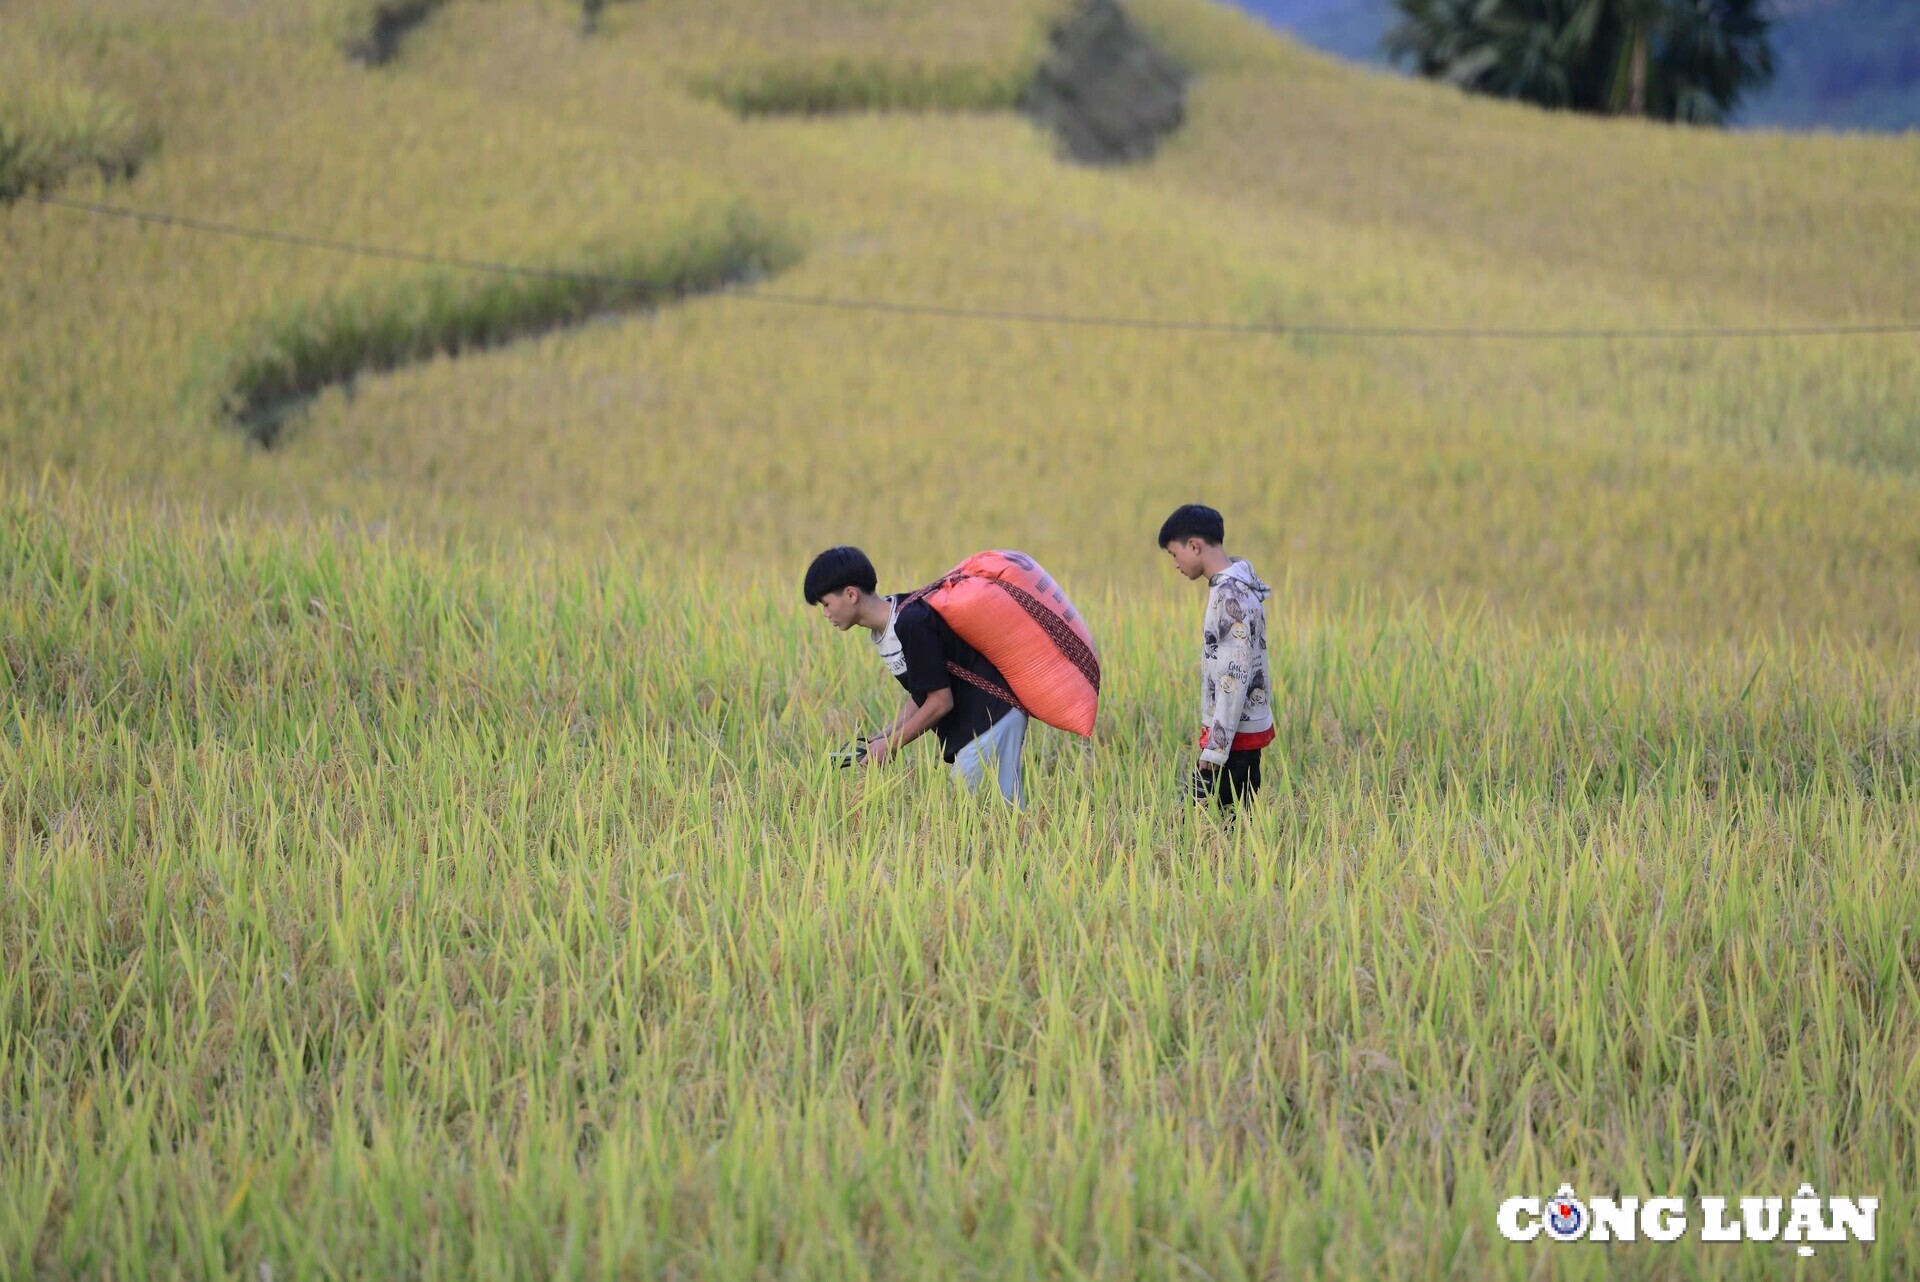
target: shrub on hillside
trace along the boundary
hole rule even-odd
[[[395,57],[400,43],[407,33],[427,19],[446,0],[351,0],[342,19],[347,32],[342,41],[342,48],[348,57],[370,67],[383,66]]]
[[[1083,0],[1051,32],[1051,51],[1034,74],[1021,104],[1034,121],[1054,131],[1067,155],[1083,163],[1103,164],[1142,160],[1150,156],[1161,141],[1184,123],[1188,70],[1157,45],[1116,0]]]

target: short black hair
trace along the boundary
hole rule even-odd
[[[1224,520],[1220,512],[1213,508],[1198,504],[1186,504],[1176,509],[1164,522],[1159,532],[1157,545],[1163,549],[1172,543],[1196,537],[1209,544],[1218,545],[1224,543]]]
[[[840,546],[825,550],[814,558],[806,572],[804,582],[805,601],[810,605],[816,604],[829,595],[852,586],[868,593],[876,591],[877,579],[875,568],[866,554],[857,547]]]

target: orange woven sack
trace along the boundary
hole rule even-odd
[[[986,551],[975,554],[908,599],[925,599],[959,636],[989,660],[1004,676],[1011,690],[1000,690],[951,664],[952,673],[1014,703],[1031,716],[1061,730],[1090,737],[1094,728],[1101,675],[1097,655],[1086,624],[1056,582],[1031,558],[1015,551]]]

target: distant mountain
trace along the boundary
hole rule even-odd
[[[1827,127],[1893,130],[1920,127],[1920,3],[1915,0],[1778,0],[1775,44],[1778,72],[1774,87],[1741,115],[1743,124],[1797,128]]]
[[[1355,60],[1385,62],[1380,46],[1382,37],[1394,20],[1393,0],[1229,0],[1244,9],[1293,34],[1317,48]]]
[[[1920,127],[1920,0],[1776,0],[1774,42],[1778,69],[1775,82],[1767,91],[1750,99],[1736,116],[1737,125],[1756,128],[1901,130]],[[1240,6],[1318,48],[1350,59],[1385,64],[1380,41],[1394,20],[1393,0],[1232,0]]]

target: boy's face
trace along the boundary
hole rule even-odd
[[[1171,541],[1164,547],[1173,560],[1176,567],[1187,579],[1194,580],[1203,576],[1205,572],[1202,563],[1202,555],[1205,545],[1199,537]]]
[[[840,631],[845,631],[857,622],[860,599],[860,591],[854,587],[847,587],[824,597],[819,603],[827,619]]]

